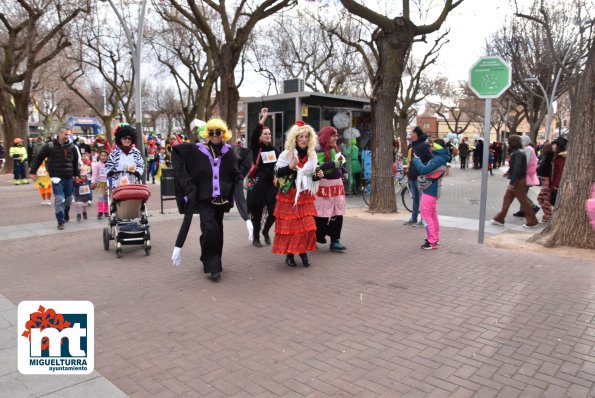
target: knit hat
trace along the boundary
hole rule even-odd
[[[531,144],[531,139],[529,135],[524,134],[521,136],[521,140],[522,146],[523,148]]]
[[[560,136],[556,138],[553,143],[554,143],[558,146],[560,151],[562,151],[566,149],[567,144],[568,140],[564,137],[562,136]]]

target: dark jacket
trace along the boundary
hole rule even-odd
[[[79,175],[78,149],[71,142],[63,145],[58,143],[57,140],[53,140],[45,144],[40,151],[38,156],[34,160],[30,170],[30,174],[36,174],[38,169],[45,159],[49,159],[46,163],[46,169],[51,177],[57,177],[63,179],[68,179]]]
[[[203,201],[211,202],[215,196],[226,199],[230,202],[228,210],[233,207],[234,197],[238,206],[238,210],[243,219],[247,219],[246,203],[243,194],[243,178],[238,168],[238,160],[234,152],[229,145],[224,144],[221,155],[215,160],[208,150],[207,145],[185,143],[174,146],[172,150],[172,162],[174,171],[176,199],[180,213],[185,214],[191,200],[196,202]],[[213,174],[218,166],[218,174]]]
[[[514,185],[518,180],[525,180],[526,178],[527,160],[524,151],[519,149],[512,153],[509,162],[509,170],[507,175],[510,180],[510,185]]]
[[[249,165],[251,167],[252,162],[256,161],[258,166],[253,176],[255,180],[253,188],[247,192],[247,201],[249,209],[258,204],[264,204],[275,203],[275,197],[277,193],[277,189],[273,182],[275,175],[275,168],[276,162],[263,163],[262,157],[259,153],[274,151],[277,158],[279,154],[275,147],[270,144],[266,145],[259,141],[263,128],[262,124],[257,124],[251,134],[250,141],[250,157],[251,161]]]
[[[463,157],[467,157],[469,154],[469,145],[465,142],[463,142],[458,145],[459,155]]]
[[[428,137],[425,133],[421,133],[416,141],[411,143],[412,149],[412,158],[416,155],[424,165],[428,162],[432,157],[432,153],[430,149],[429,145],[426,141]],[[416,179],[420,174],[416,167],[409,167],[408,174],[408,179]]]
[[[538,176],[540,177],[544,177],[551,178],[552,174],[552,167],[554,155],[553,151],[548,153],[546,153],[540,161],[536,171]]]
[[[567,153],[568,152],[564,151],[555,155],[553,159],[552,170],[552,178],[550,181],[550,188],[556,190],[559,188],[564,167]]]

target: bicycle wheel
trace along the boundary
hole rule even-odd
[[[401,191],[401,200],[403,204],[403,205],[407,211],[412,212],[413,202],[412,196],[410,192],[407,184],[406,183]]]
[[[366,181],[364,186],[362,190],[362,194],[364,202],[365,202],[366,206],[370,206],[371,183],[371,181]]]

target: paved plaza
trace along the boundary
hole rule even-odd
[[[170,200],[163,215],[159,213],[159,185],[150,185],[152,252],[148,258],[140,247],[125,247],[122,259],[102,249],[101,230],[105,223],[95,220],[94,205],[88,221],[67,223],[65,231],[57,231],[52,208],[40,206],[38,194],[31,186],[10,186],[10,176],[0,176],[0,396],[22,397],[440,397],[595,397],[595,261],[586,257],[559,256],[549,249],[534,252],[498,249],[477,243],[480,172],[454,170],[444,181],[443,196],[438,205],[442,226],[439,250],[421,251],[424,229],[401,225],[409,214],[373,215],[366,213],[359,197],[350,198],[341,241],[349,248],[346,253],[332,253],[325,244],[311,256],[312,267],[287,268],[283,256],[271,254],[270,247],[255,248],[248,241],[244,223],[234,210],[225,219],[224,272],[219,283],[210,282],[199,263],[199,222],[195,218],[183,251],[182,267],[172,267],[170,257],[181,220]],[[16,343],[16,307],[23,300],[90,300],[95,306],[95,372],[88,376],[23,376],[17,372]],[[489,177],[488,218],[498,210],[506,182],[501,176]],[[505,230],[518,232],[519,242],[528,236],[521,226],[524,221],[508,215],[506,228],[485,227],[488,239]]]

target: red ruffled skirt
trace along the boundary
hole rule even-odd
[[[316,251],[316,226],[314,218],[317,215],[314,203],[316,197],[309,192],[302,192],[298,198],[297,204],[294,206],[296,190],[293,188],[286,193],[278,192],[276,205],[274,213],[275,219],[275,235],[272,252],[280,254],[300,254],[309,251]]]

